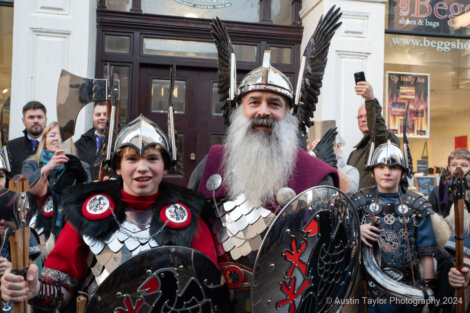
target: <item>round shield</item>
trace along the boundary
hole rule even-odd
[[[308,189],[291,200],[278,215],[266,235],[257,256],[254,267],[252,292],[252,313],[282,312],[289,313],[338,312],[341,308],[341,299],[349,297],[359,264],[360,227],[358,215],[349,198],[339,190],[332,187],[322,186]]]
[[[176,246],[164,246],[149,250],[130,259],[113,271],[99,287],[89,302],[86,312],[137,312],[141,313],[162,312],[185,312],[222,313],[229,312],[229,301],[228,290],[221,277],[220,271],[208,257],[194,249]]]

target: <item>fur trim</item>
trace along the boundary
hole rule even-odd
[[[120,190],[121,182],[120,180],[107,180],[109,181],[98,182],[87,184],[76,185],[67,189],[63,197],[61,202],[64,209],[64,214],[67,220],[79,231],[80,235],[86,235],[101,241],[109,234],[117,230],[119,226],[114,220],[113,216],[100,220],[91,221],[85,218],[82,213],[82,206],[86,199],[94,194],[103,193],[107,194],[114,200],[122,198]],[[125,218],[125,210],[122,201],[115,201],[116,207],[114,212],[120,224]]]
[[[464,208],[464,235],[469,237],[470,233],[470,214],[467,209],[467,205],[465,203]],[[453,203],[450,209],[449,214],[445,219],[445,220],[448,224],[449,225],[452,232],[456,231],[455,230],[455,219],[454,210],[454,206]]]
[[[16,197],[16,193],[8,190],[6,189],[1,189],[0,192],[0,218],[9,221],[14,221],[16,222],[14,210],[15,206]]]
[[[180,186],[173,185],[165,183],[160,183],[159,190],[160,193],[155,203],[154,212],[155,212],[151,224],[150,233],[154,233],[160,229],[164,224],[160,217],[160,210],[168,204],[176,202],[181,202],[187,206],[191,210],[192,218],[190,225],[183,229],[172,229],[167,227],[157,235],[157,242],[167,245],[191,246],[193,236],[198,226],[198,217],[206,203],[205,198],[200,194]]]
[[[40,251],[40,255],[39,256],[41,261],[44,263],[45,260],[54,247],[56,240],[55,241],[55,236],[54,234],[50,234],[45,244],[40,244],[39,247]]]
[[[117,219],[121,224],[125,219],[125,212],[126,208],[121,200],[121,180],[111,180],[109,181],[99,182],[72,187],[68,189],[62,203],[67,220],[79,231],[80,235],[86,235],[98,240],[103,240],[109,235],[117,230],[119,226],[112,215],[106,218],[99,220],[90,220],[84,217],[82,213],[82,205],[86,199],[94,194],[103,193],[108,194],[113,200],[116,206],[114,211]],[[159,194],[153,207],[154,212],[150,227],[150,233],[152,234],[158,231],[164,225],[160,218],[160,209],[169,203],[180,202],[184,204],[190,209],[192,216],[192,220],[189,226],[183,229],[173,229],[166,227],[158,235],[156,239],[162,245],[173,245],[190,246],[194,234],[198,226],[198,217],[206,204],[204,197],[200,194],[180,186],[162,182],[159,186]]]
[[[35,228],[38,229],[43,228],[42,234],[44,234],[46,239],[49,237],[52,229],[52,225],[53,217],[45,217],[42,213],[42,208],[50,196],[53,197],[48,188],[46,195],[40,200],[38,200],[38,197],[34,195],[28,194],[28,200],[32,205],[30,210],[27,215],[26,222],[29,226],[30,221],[36,216],[36,224]],[[57,210],[57,206],[53,198],[54,203],[53,208],[55,212]]]
[[[438,249],[443,249],[445,244],[446,244],[450,237],[452,232],[451,229],[444,218],[440,215],[436,213],[432,213],[434,214],[431,214],[431,220]]]

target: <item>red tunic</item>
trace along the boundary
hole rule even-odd
[[[76,229],[68,221],[58,238],[56,243],[53,249],[48,256],[45,262],[45,267],[65,273],[78,282],[82,280],[85,276],[89,267],[87,260],[90,254],[90,250],[83,240]],[[198,216],[198,225],[190,247],[203,253],[207,256],[217,265],[217,259],[214,244],[209,229],[202,219]],[[73,287],[62,281],[58,282],[68,289]],[[50,280],[50,278],[42,278]]]

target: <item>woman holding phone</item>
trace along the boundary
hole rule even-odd
[[[60,140],[60,134],[57,122],[53,122],[44,129],[41,140],[38,145],[37,152],[23,162],[22,173],[28,180],[30,188],[29,192],[31,209],[28,215],[28,221],[31,226],[36,229],[42,241],[48,239],[51,232],[57,237],[63,225],[60,211],[58,209],[58,205],[62,190],[67,187],[78,183],[91,182],[91,177],[88,164],[82,162],[75,156],[71,154],[65,154],[65,150],[61,149],[59,144]]]

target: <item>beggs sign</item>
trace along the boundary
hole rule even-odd
[[[462,13],[470,11],[470,1],[449,1],[413,0],[401,0],[393,1],[391,0],[389,10],[389,29],[428,33],[441,33],[444,35],[451,33],[455,33],[454,23],[454,19]],[[460,33],[467,33],[470,28],[470,26],[467,26],[468,29],[457,31]]]

